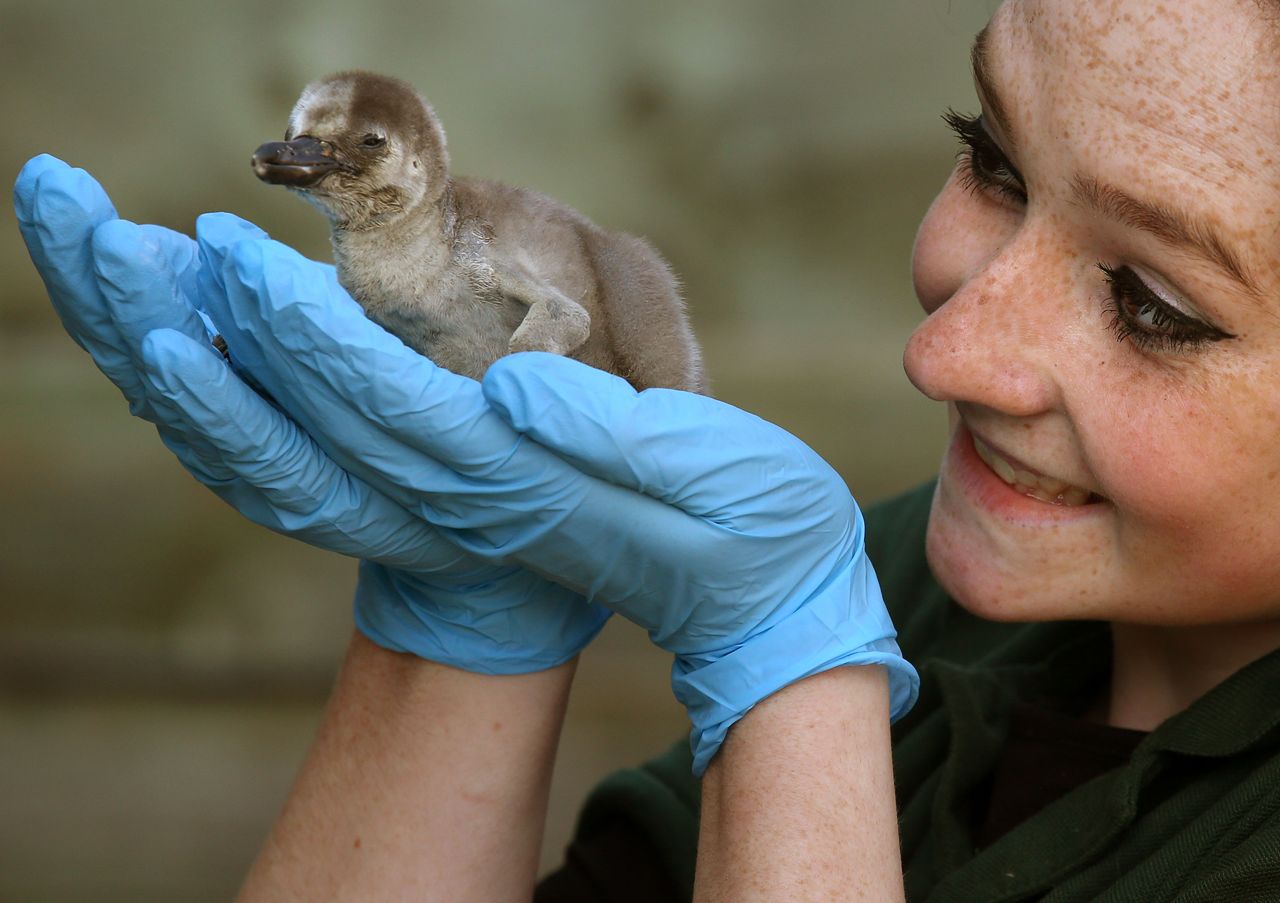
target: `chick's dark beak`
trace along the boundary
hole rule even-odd
[[[313,137],[305,136],[290,141],[265,143],[256,150],[251,160],[254,173],[264,182],[298,188],[310,187],[341,166],[333,154],[332,146]]]

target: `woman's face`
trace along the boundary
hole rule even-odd
[[[982,118],[954,122],[968,151],[921,224],[914,253],[914,282],[928,317],[913,334],[904,357],[909,377],[928,397],[950,402],[953,429],[929,523],[928,554],[940,582],[968,609],[995,619],[1099,618],[1133,623],[1182,624],[1280,619],[1280,41],[1280,28],[1254,0],[1007,0],[979,40],[974,55]]]

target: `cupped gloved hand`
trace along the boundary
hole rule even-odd
[[[219,218],[204,218],[197,229],[211,284],[202,294],[236,358],[340,465],[443,530],[460,546],[478,555],[513,560],[550,577],[642,625],[658,645],[674,653],[673,686],[693,722],[695,772],[704,770],[731,725],[762,698],[801,678],[841,665],[880,664],[888,669],[893,717],[903,714],[915,699],[918,677],[899,652],[872,568],[863,551],[862,516],[842,481],[822,459],[790,434],[741,410],[702,396],[654,388],[638,395],[625,381],[561,357],[521,354],[497,361],[480,386],[436,367],[368,320],[329,272],[275,242],[236,240],[237,230]]]
[[[133,413],[154,423],[163,441],[192,475],[254,522],[319,547],[363,559],[356,601],[357,621],[364,632],[381,645],[473,671],[511,673],[544,669],[571,658],[597,633],[607,614],[568,590],[515,565],[493,563],[465,553],[418,517],[337,466],[299,427],[240,380],[210,343],[210,335],[194,304],[203,281],[197,243],[175,232],[120,220],[105,192],[89,175],[46,155],[30,160],[15,185],[15,208],[24,238],[66,330],[124,394]],[[266,237],[244,221],[225,219],[222,224],[236,233],[221,240]]]

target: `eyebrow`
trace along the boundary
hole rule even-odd
[[[1261,297],[1263,293],[1243,265],[1240,259],[1212,228],[1171,205],[1163,203],[1153,203],[1134,198],[1115,186],[1104,184],[1091,177],[1077,176],[1073,181],[1073,196],[1083,205],[1134,228],[1147,232],[1166,244],[1188,248],[1223,270],[1252,293]]]
[[[1094,178],[1077,175],[1073,180],[1073,197],[1080,204],[1119,222],[1152,235],[1167,245],[1189,250],[1221,269],[1259,300],[1266,297],[1240,259],[1212,228],[1172,204],[1147,202],[1133,197],[1118,187],[1100,182]],[[988,25],[977,34],[971,53],[974,79],[989,113],[1007,140],[1016,147],[1011,119],[995,87],[991,72]]]

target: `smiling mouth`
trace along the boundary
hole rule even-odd
[[[1070,484],[1026,469],[1024,465],[1011,463],[994,451],[975,435],[972,436],[974,448],[981,460],[1004,482],[1020,493],[1050,504],[1067,507],[1075,507],[1103,501],[1102,497],[1085,489]]]

